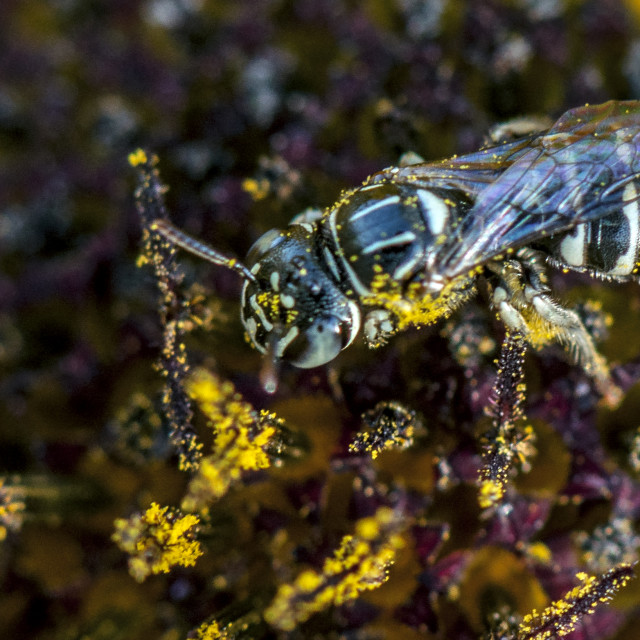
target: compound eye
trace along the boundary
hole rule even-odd
[[[296,366],[302,368],[313,368],[329,362],[335,358],[343,348],[347,346],[350,341],[350,328],[344,325],[347,323],[331,316],[318,319],[302,333],[295,337],[286,348],[282,357]]]

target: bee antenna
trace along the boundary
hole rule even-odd
[[[205,260],[214,264],[226,267],[233,270],[237,273],[245,280],[257,284],[256,278],[245,265],[235,258],[226,256],[205,243],[190,236],[167,221],[162,219],[156,219],[150,224],[150,229],[158,233],[169,242]]]

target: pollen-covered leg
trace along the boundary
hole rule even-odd
[[[517,261],[510,260],[488,265],[488,267],[494,274],[489,280],[493,289],[492,298],[493,305],[497,312],[500,319],[510,331],[517,332],[530,339],[531,331],[526,320],[521,311],[527,306],[524,296],[524,273],[522,264]]]
[[[379,309],[369,312],[365,317],[363,330],[363,334],[365,341],[369,347],[377,348],[387,343],[389,337],[394,334],[396,328],[389,310]]]
[[[539,317],[547,323],[556,337],[567,349],[576,362],[583,366],[585,370],[594,380],[600,392],[610,406],[614,407],[618,405],[622,398],[622,392],[615,384],[611,378],[609,368],[604,358],[596,349],[592,339],[579,316],[574,311],[564,308],[554,301],[546,294],[537,292],[532,286],[525,286],[525,296]]]
[[[493,296],[493,303],[496,308],[501,320],[509,330],[527,336],[530,332],[526,322],[519,310],[511,303],[509,294],[504,287],[499,286],[494,289]]]
[[[553,300],[549,295],[543,265],[533,251],[526,255],[519,256],[524,261],[509,260],[495,265],[490,269],[494,272],[493,281],[493,303],[501,320],[509,330],[521,333],[529,343],[538,348],[554,340],[561,342],[573,357],[594,380],[600,392],[611,407],[618,406],[622,396],[621,390],[613,382],[605,359],[597,351],[591,337],[580,318],[574,311],[566,309]]]

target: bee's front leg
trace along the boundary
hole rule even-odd
[[[382,309],[377,309],[367,313],[364,320],[363,331],[363,336],[366,343],[370,348],[376,348],[386,344],[390,336],[394,334],[396,329],[392,315],[388,310]]]

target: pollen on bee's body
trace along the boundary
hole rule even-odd
[[[263,324],[265,330],[270,331],[273,329],[273,324],[268,320],[264,311],[257,300],[255,294],[249,297],[249,302],[252,308],[256,314]]]

